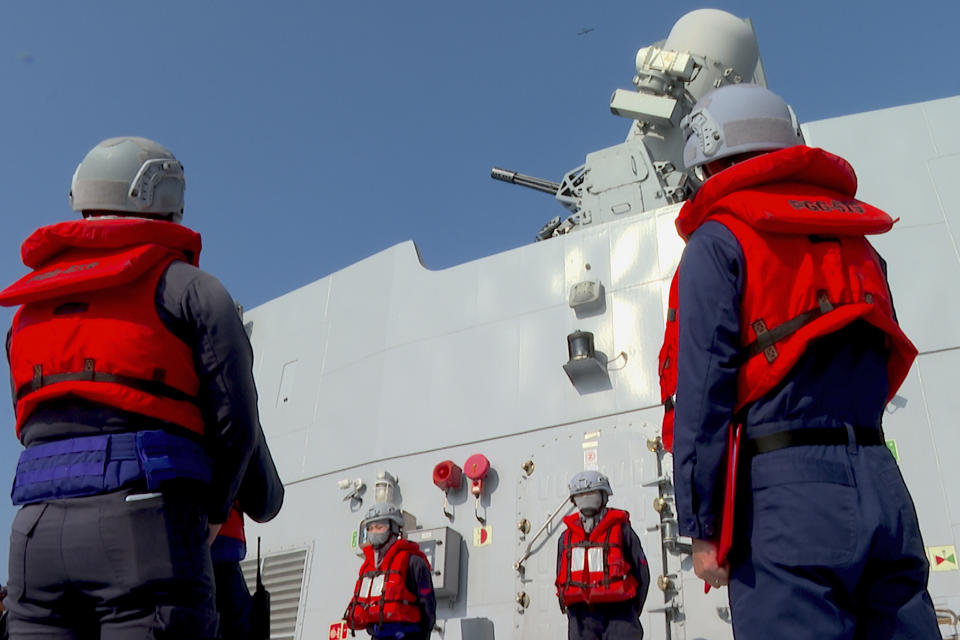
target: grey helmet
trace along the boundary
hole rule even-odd
[[[404,522],[402,512],[398,506],[388,502],[381,502],[373,505],[367,512],[360,525],[364,528],[369,524],[380,521],[388,521],[396,525],[395,531],[403,528]]]
[[[682,119],[680,123],[686,140],[683,156],[686,169],[692,169],[716,160],[754,151],[771,151],[802,144],[804,140],[793,110],[782,98],[765,88],[755,84],[734,84],[723,86],[706,94],[695,104],[691,113]]]
[[[601,491],[608,497],[613,494],[608,478],[604,475],[594,470],[584,470],[573,476],[568,485],[571,500],[574,496],[594,491]]]
[[[183,167],[170,151],[156,142],[142,137],[117,137],[102,141],[87,153],[73,175],[70,193],[70,207],[76,211],[107,211],[136,216],[163,218],[179,223],[183,215],[185,182]]]

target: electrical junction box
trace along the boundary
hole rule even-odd
[[[435,594],[438,599],[457,599],[459,586],[460,551],[462,538],[458,532],[448,527],[413,530],[407,532],[407,539],[418,544],[421,550],[427,558],[433,572],[433,583]]]
[[[576,283],[570,289],[568,301],[570,308],[574,309],[579,312],[597,310],[603,306],[603,301],[604,289],[600,280],[588,280]]]

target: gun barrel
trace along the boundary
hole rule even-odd
[[[491,177],[494,179],[533,189],[554,195],[558,192],[561,186],[560,183],[495,167],[491,171]]]

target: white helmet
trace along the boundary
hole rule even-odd
[[[706,94],[695,104],[691,113],[680,121],[686,140],[683,157],[686,168],[691,169],[716,160],[754,151],[771,151],[802,144],[804,140],[794,112],[784,100],[764,87],[751,84],[734,84],[723,86]]]
[[[168,149],[149,139],[138,137],[118,137],[105,140],[89,151],[74,173],[70,193],[70,204],[73,211],[106,211],[144,217],[164,218],[178,223],[183,215],[185,182],[182,166]]]
[[[584,470],[573,476],[568,485],[570,497],[594,491],[600,491],[609,496],[613,494],[608,478],[599,472],[594,470]]]
[[[388,521],[397,525],[397,530],[403,527],[404,523],[402,512],[396,505],[388,502],[381,502],[373,505],[367,512],[360,525],[364,528],[369,524],[380,521]]]

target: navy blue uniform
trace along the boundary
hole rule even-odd
[[[856,446],[853,427],[879,429],[888,391],[884,335],[862,321],[815,341],[780,385],[748,407],[744,420],[746,438],[814,426],[847,430],[852,444],[791,447],[757,455],[741,469],[741,483],[750,487],[738,500],[738,535],[733,554],[729,592],[737,638],[940,638],[926,585],[928,566],[912,502],[892,454],[883,446]],[[722,223],[707,221],[690,237],[681,260],[679,290],[680,323],[674,457],[677,510],[681,535],[710,540],[718,535],[723,496],[722,477],[728,430],[737,395],[735,358],[740,348],[740,305],[745,267],[743,252],[733,234]]]
[[[639,539],[627,521],[621,525],[621,539],[623,543],[623,553],[638,584],[636,598],[624,602],[606,603],[591,605],[579,603],[566,608],[568,620],[568,639],[573,640],[623,640],[643,638],[643,629],[639,621],[639,617],[646,599],[650,583],[649,567]],[[560,575],[563,550],[563,534],[558,540],[556,574]],[[602,519],[603,512],[596,516],[596,523]]]
[[[256,391],[252,375],[252,351],[231,297],[215,278],[186,263],[172,263],[156,289],[156,308],[165,325],[194,350],[194,366],[200,382],[199,403],[207,428],[201,444],[212,459],[212,479],[204,486],[190,480],[167,482],[161,492],[148,492],[138,483],[104,494],[24,505],[16,515],[11,532],[9,597],[10,625],[13,638],[76,639],[99,626],[102,638],[214,638],[217,627],[212,564],[206,542],[208,523],[224,523],[237,495],[259,431]],[[26,447],[76,437],[170,429],[170,425],[155,419],[69,397],[42,404],[22,427],[21,438]]]

